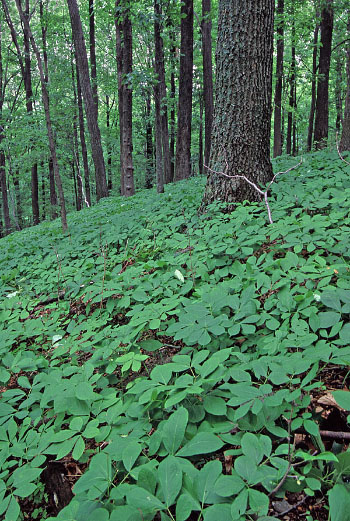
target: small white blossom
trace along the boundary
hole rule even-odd
[[[314,300],[318,301],[317,302],[321,300],[321,296],[318,294],[313,294]]]
[[[20,292],[18,291],[17,291],[7,294],[7,298],[11,298],[15,296]]]
[[[175,270],[174,273],[175,277],[183,283],[184,281],[184,277],[180,270]]]

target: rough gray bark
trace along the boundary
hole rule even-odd
[[[23,24],[26,28],[31,44],[33,51],[36,56],[40,79],[42,95],[42,99],[44,108],[49,145],[53,166],[55,180],[59,196],[62,228],[64,232],[67,230],[67,223],[65,201],[62,183],[60,175],[58,162],[56,152],[56,147],[53,132],[50,113],[49,102],[49,98],[47,89],[45,79],[42,61],[40,53],[35,41],[29,25],[28,19],[25,16],[21,7],[19,0],[15,0],[18,11]]]
[[[201,24],[202,40],[203,72],[203,85],[204,107],[205,116],[204,159],[205,165],[209,165],[211,141],[211,134],[214,104],[213,93],[213,79],[212,56],[212,42],[211,31],[212,25],[210,15],[211,17],[211,0],[202,0],[202,22]],[[199,168],[201,174],[201,165]]]
[[[273,37],[274,0],[221,0],[219,6],[217,53],[216,97],[212,137],[210,168],[217,172],[224,172],[230,176],[241,175],[258,185],[264,185],[272,179],[272,166],[270,160],[270,129],[272,90],[272,61]],[[230,179],[209,170],[206,188],[202,203],[201,210],[214,201],[239,202],[246,200],[259,200],[260,196],[254,188],[243,179]]]
[[[350,43],[348,42],[346,50],[347,57],[346,66],[347,90],[346,89],[345,107],[342,128],[342,132],[341,139],[339,147],[341,152],[346,150],[350,150]],[[350,38],[350,10],[349,8],[348,13],[347,32],[349,40]]]
[[[183,0],[181,7],[181,36],[179,88],[178,116],[177,127],[176,151],[175,166],[175,181],[188,178],[191,174],[191,131],[192,109],[193,62],[193,0]]]
[[[276,72],[276,80],[274,102],[274,134],[273,157],[279,157],[282,153],[282,125],[281,127],[282,119],[281,115],[282,105],[283,70],[284,44],[284,0],[278,0],[277,9],[278,22],[277,29],[277,43]]]
[[[92,155],[95,168],[96,188],[96,192],[97,200],[108,196],[108,192],[104,159],[100,131],[97,119],[97,114],[90,81],[89,70],[86,48],[78,6],[76,0],[67,0],[68,7],[71,21],[72,33],[76,54],[77,64],[79,72],[81,88],[85,106],[85,111],[90,138]]]
[[[329,76],[331,56],[331,52],[333,25],[333,0],[325,0],[321,15],[321,22],[320,27],[321,31],[321,45],[319,57],[319,74],[317,86],[316,111],[315,120],[314,141],[316,150],[323,149],[327,145],[328,133],[328,129],[329,109],[328,105],[329,99]]]

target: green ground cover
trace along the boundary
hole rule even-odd
[[[302,503],[306,519],[349,520],[350,502],[347,482],[350,475],[350,455],[345,438],[334,440],[323,435],[329,413],[336,411],[345,422],[350,405],[348,368],[350,361],[350,243],[350,168],[334,153],[307,154],[301,167],[277,178],[269,198],[274,223],[270,225],[264,203],[239,205],[231,214],[222,213],[218,204],[202,217],[197,213],[206,180],[198,178],[166,187],[164,195],[146,190],[129,199],[115,198],[101,201],[97,206],[69,216],[69,236],[62,236],[58,220],[10,235],[0,242],[0,514],[8,521],[20,519],[51,519],[83,521],[186,520],[273,520]],[[73,464],[83,475],[72,479],[74,498],[56,517],[40,478],[49,460]],[[284,170],[298,161],[288,158],[274,163],[275,171]],[[311,517],[316,504],[320,517]]]

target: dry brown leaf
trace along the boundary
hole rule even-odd
[[[344,411],[344,409],[338,405],[333,396],[330,392],[327,392],[327,393],[320,397],[317,401],[318,404],[325,406],[333,407],[338,409],[342,411]]]

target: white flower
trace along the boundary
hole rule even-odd
[[[321,300],[321,296],[318,294],[313,294],[314,300],[318,301],[317,302]]]
[[[183,283],[184,283],[184,277],[180,270],[175,270],[174,273],[175,277]]]
[[[20,292],[18,291],[14,291],[14,292],[7,294],[7,298],[11,298],[15,296]]]

